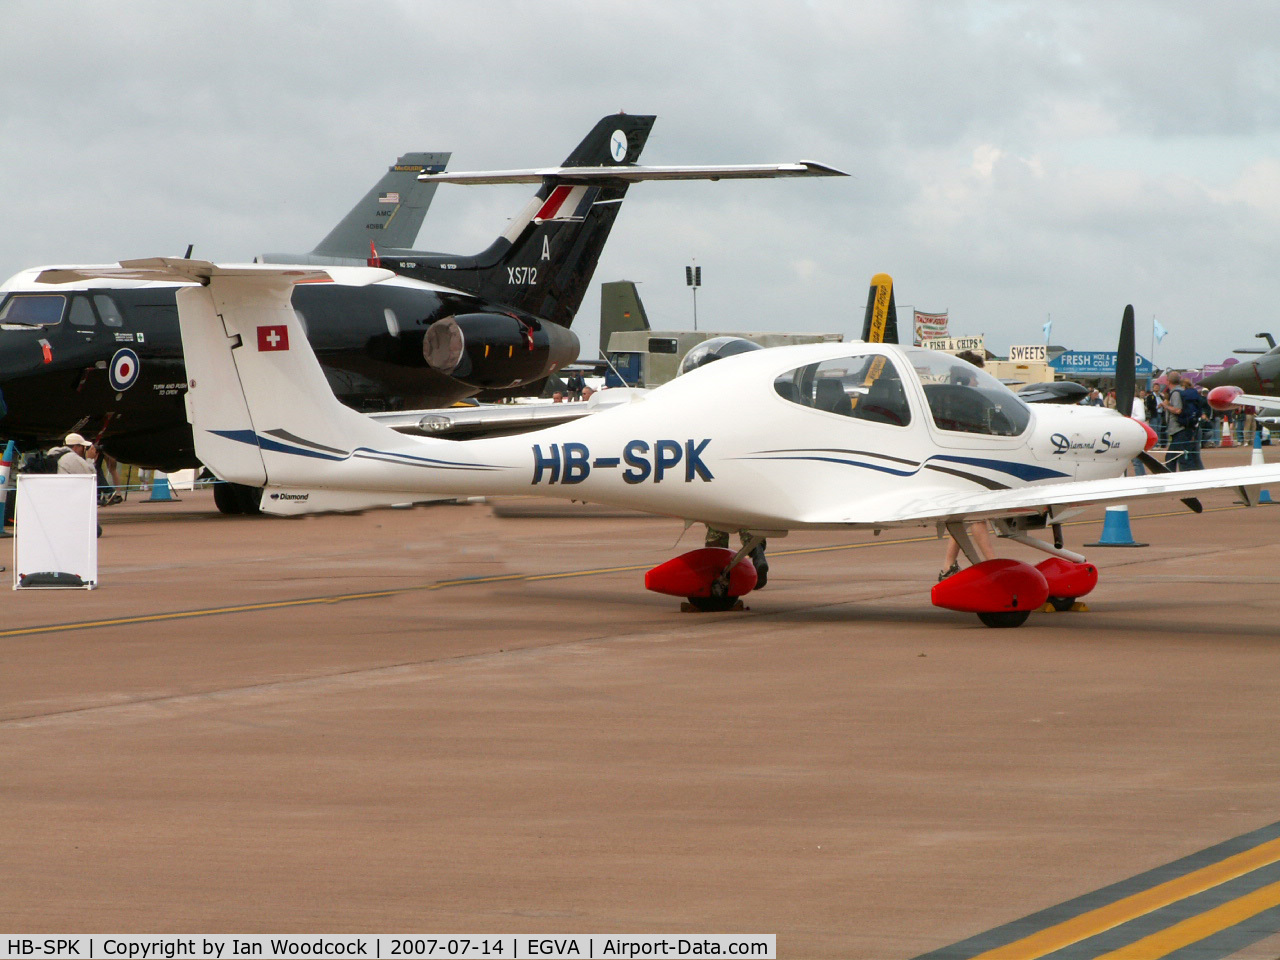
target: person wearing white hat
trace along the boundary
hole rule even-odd
[[[84,437],[77,433],[67,434],[63,445],[69,449],[58,458],[57,472],[61,474],[95,474],[95,467],[93,460],[96,456],[96,449]]]

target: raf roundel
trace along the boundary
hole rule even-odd
[[[628,153],[628,142],[625,132],[621,130],[616,130],[612,135],[610,142],[610,150],[613,160],[618,163],[622,163],[625,159]]]
[[[132,349],[122,348],[114,354],[109,367],[109,378],[112,389],[118,392],[123,392],[133,385],[138,377],[140,366],[138,356]]]

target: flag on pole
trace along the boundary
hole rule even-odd
[[[1158,320],[1153,317],[1153,333],[1157,343],[1161,343],[1168,333],[1168,331],[1162,326]]]
[[[1052,321],[1050,317],[1043,326],[1043,331],[1045,343],[1048,344],[1050,340]]]

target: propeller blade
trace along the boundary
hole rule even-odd
[[[1135,458],[1154,474],[1165,474],[1173,472],[1164,464],[1158,460],[1149,453],[1144,451]],[[1199,514],[1203,512],[1203,504],[1195,497],[1181,498],[1181,502],[1193,512]]]
[[[1116,410],[1126,416],[1130,416],[1136,389],[1135,354],[1136,354],[1134,308],[1130,305],[1126,305],[1123,316],[1117,352],[1116,371]]]
[[[1143,451],[1135,458],[1143,464],[1145,468],[1154,474],[1164,474],[1173,472],[1169,468],[1154,457],[1148,452]]]

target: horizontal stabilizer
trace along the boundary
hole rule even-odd
[[[298,265],[248,264],[216,265],[207,261],[173,257],[126,260],[115,264],[49,268],[40,272],[36,281],[44,283],[62,283],[103,278],[112,279],[127,279],[158,282],[188,282],[206,285],[211,278],[257,278],[286,277],[293,283],[331,282],[334,278],[330,271]],[[393,277],[393,272],[377,268],[344,268],[342,282],[352,285],[365,285]]]
[[[579,419],[642,397],[648,391],[631,388],[614,388],[596,393],[586,402],[519,404],[487,404],[409,411],[387,412],[366,414],[373,421],[402,433],[441,436],[518,433]]]
[[[808,161],[801,161],[797,163],[699,166],[575,166],[503,171],[451,172],[420,175],[419,180],[426,182],[467,184],[472,185],[485,184],[540,183],[547,177],[568,182],[598,183],[603,182],[636,182],[648,180],[706,180],[828,176],[849,176],[830,166]]]

